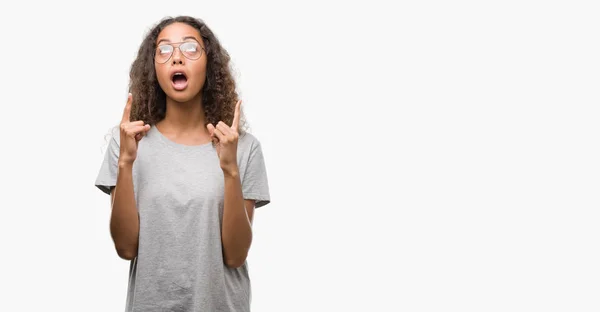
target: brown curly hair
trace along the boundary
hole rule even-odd
[[[220,120],[231,126],[233,120],[235,107],[238,97],[236,86],[230,67],[230,57],[210,28],[200,19],[187,16],[165,17],[148,32],[140,47],[136,58],[131,66],[129,89],[133,98],[130,121],[141,120],[153,126],[165,117],[166,111],[166,95],[160,86],[157,79],[154,62],[155,51],[157,47],[156,41],[161,31],[168,25],[179,22],[187,24],[198,30],[205,47],[207,62],[207,75],[205,83],[202,89],[202,102],[206,116],[205,125],[209,123],[216,125]],[[240,109],[240,116],[239,129],[240,133],[244,131],[245,123],[244,115]]]

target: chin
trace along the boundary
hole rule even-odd
[[[193,97],[185,93],[187,93],[188,92],[175,91],[177,92],[173,92],[167,93],[167,97],[170,98],[176,102],[180,102],[181,103],[190,101]]]
[[[176,102],[183,103],[188,102],[192,100],[198,96],[199,92],[199,90],[195,92],[189,88],[185,88],[187,89],[181,91],[175,90],[169,90],[169,92],[166,92],[167,97],[170,98]]]

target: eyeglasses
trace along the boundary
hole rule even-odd
[[[178,48],[185,57],[191,60],[195,60],[199,59],[202,55],[203,48],[196,42],[189,41],[185,42],[180,42]],[[166,63],[171,57],[176,47],[174,45],[178,43],[174,43],[170,44],[162,44],[157,47],[155,54],[155,58],[156,62],[161,63]]]

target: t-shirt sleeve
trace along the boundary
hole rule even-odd
[[[116,184],[118,167],[118,163],[119,153],[120,149],[118,141],[117,141],[119,137],[118,128],[113,128],[111,133],[105,155],[96,179],[95,182],[95,186],[105,193],[110,194],[111,190]]]
[[[246,165],[245,172],[242,182],[242,191],[244,199],[248,199],[255,200],[255,209],[266,205],[270,203],[270,195],[266,168],[262,148],[260,143],[258,140],[254,140],[251,146],[247,164]]]

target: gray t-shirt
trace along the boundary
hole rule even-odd
[[[140,221],[139,245],[137,257],[131,261],[126,306],[126,312],[180,311],[250,311],[251,289],[247,262],[237,269],[228,268],[224,263],[221,240],[221,230],[224,194],[224,178],[217,154],[211,143],[193,146],[182,145],[170,140],[160,133],[156,127],[152,127],[144,138],[139,142],[137,156],[133,166],[133,178],[134,190]],[[260,142],[249,132],[239,136],[237,157],[244,199],[255,199],[257,208],[269,204],[270,198],[266,170]],[[108,194],[117,181],[119,149],[119,128],[115,127],[95,184],[102,191]]]

